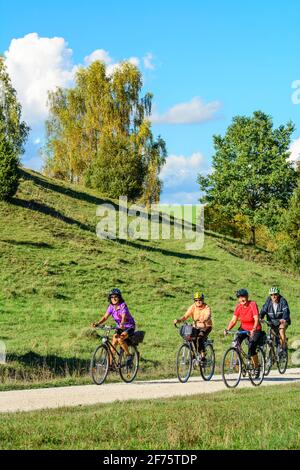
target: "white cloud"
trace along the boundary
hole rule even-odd
[[[121,63],[122,62],[117,62],[110,56],[109,52],[102,49],[97,49],[89,55],[84,58],[84,61],[87,66],[91,64],[93,62],[97,60],[104,62],[107,66],[107,73],[108,75],[112,75],[116,69],[120,67]],[[140,63],[140,59],[136,57],[131,57],[127,59],[125,59],[125,60],[130,63],[138,67],[139,67]]]
[[[153,63],[154,57],[152,53],[148,53],[143,59],[144,66],[146,70],[153,70],[155,69],[155,65]]]
[[[113,63],[113,59],[110,57],[109,52],[108,52],[103,49],[97,49],[89,55],[84,58],[84,61],[86,65],[90,65],[93,62],[97,60],[101,61],[108,65],[112,64]]]
[[[23,117],[30,126],[35,127],[41,125],[48,115],[47,103],[48,95],[48,91],[52,91],[59,87],[66,87],[71,86],[78,66],[72,62],[73,51],[68,46],[64,38],[58,37],[49,38],[45,37],[41,37],[36,33],[30,33],[21,38],[13,39],[10,44],[9,48],[5,53],[5,62],[14,87],[17,91],[18,97],[22,105]],[[97,49],[83,59],[86,67],[96,60],[102,60],[107,66],[109,76],[119,67],[121,62],[116,61],[110,56],[109,52],[103,49]],[[132,56],[126,60],[138,67],[140,64],[140,58]]]
[[[151,122],[154,124],[196,124],[201,123],[212,120],[217,118],[216,114],[219,110],[222,104],[218,101],[214,101],[206,103],[198,97],[194,97],[191,101],[183,103],[178,104],[169,109],[165,114],[159,114],[155,110],[151,117]]]
[[[300,138],[298,139],[293,141],[293,142],[291,145],[290,150],[291,154],[289,160],[295,162],[300,160]]]
[[[178,188],[182,186],[186,186],[189,187],[195,183],[197,178],[198,173],[207,170],[207,163],[204,157],[201,153],[195,153],[189,157],[172,155],[167,158],[166,163],[161,172],[160,175],[161,178],[164,183],[164,188]]]
[[[37,33],[31,33],[19,39],[13,39],[10,44],[8,51],[5,52],[5,62],[14,87],[17,91],[18,97],[22,105],[24,119],[32,126],[37,124],[44,120],[47,116],[47,98],[49,90],[53,90],[59,86],[64,87],[69,85],[72,81],[76,67],[72,66],[72,50],[68,48],[66,41],[62,38],[45,38],[39,37]]]

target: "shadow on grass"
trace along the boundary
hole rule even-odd
[[[95,232],[93,227],[82,223],[72,218],[68,217],[64,215],[60,212],[53,208],[42,203],[32,200],[29,201],[17,198],[11,199],[11,204],[20,207],[44,214],[44,215],[48,215],[56,219],[60,220],[66,224],[76,226],[84,231]]]
[[[14,205],[20,207],[47,215],[59,220],[67,224],[72,226],[76,226],[81,229],[89,232],[95,234],[95,228],[89,225],[84,224],[72,218],[68,217],[64,215],[60,212],[55,209],[37,201],[33,200],[27,201],[19,198],[15,198],[10,202]],[[171,251],[159,248],[143,245],[139,243],[128,240],[124,240],[119,238],[115,238],[110,241],[117,243],[137,249],[147,251],[153,253],[157,253],[161,254],[165,256],[172,256],[183,259],[190,259],[202,261],[218,261],[214,258],[206,257],[205,256],[193,255],[188,252],[184,253],[180,252]]]
[[[91,195],[87,193],[62,186],[63,182],[61,182],[61,185],[53,183],[48,181],[41,175],[33,171],[29,173],[25,169],[19,168],[20,175],[24,180],[28,180],[41,187],[73,198],[79,200],[96,205],[108,204],[113,206],[117,211],[124,212],[128,210],[119,205],[112,200],[107,198],[106,199]],[[182,227],[184,223],[176,219],[171,213],[170,217],[160,213],[159,218],[159,222],[162,223],[170,224],[171,226]],[[144,212],[140,211],[138,215],[151,221],[151,214],[146,211]],[[191,229],[195,229],[196,225],[185,220],[185,227]],[[134,201],[129,201],[130,203],[134,203]]]
[[[6,243],[11,245],[20,246],[27,246],[35,248],[40,248],[51,249],[55,248],[53,246],[43,242],[39,242],[23,241],[10,240],[4,239],[6,240],[0,240],[1,242]]]
[[[185,253],[181,252],[174,251],[148,246],[143,245],[139,243],[128,240],[125,240],[117,238],[110,241],[120,244],[131,247],[151,253],[157,253],[161,254],[165,256],[171,256],[183,259],[190,259],[202,261],[219,261],[215,258],[207,257],[206,256],[194,255],[187,251]]]
[[[89,203],[99,205],[106,203],[112,204],[117,210],[119,206],[112,201],[103,199],[99,197],[93,196],[87,193],[71,189],[72,188],[67,188],[61,185],[50,182],[43,178],[42,175],[27,172],[23,169],[19,169],[20,175],[24,180],[28,180],[32,181],[37,185],[41,187],[73,198],[79,200]]]
[[[38,375],[44,371],[50,372],[56,376],[65,377],[71,375],[79,376],[88,374],[90,361],[85,359],[75,358],[77,357],[65,358],[54,355],[43,356],[31,351],[23,355],[9,354],[7,358],[8,362],[17,362],[31,368],[35,368]]]
[[[229,242],[238,245],[242,247],[248,248],[264,253],[268,253],[270,252],[266,249],[258,246],[257,245],[255,246],[248,242],[246,242],[240,239],[227,235],[219,233],[214,232],[209,230],[205,230],[204,234],[212,238]]]

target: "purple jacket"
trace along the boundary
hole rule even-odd
[[[117,325],[117,327],[119,327],[122,321],[122,315],[126,314],[124,325],[125,329],[127,329],[131,328],[135,329],[135,323],[134,319],[130,313],[126,303],[122,303],[117,306],[117,310],[111,303],[109,306],[106,313],[112,316],[115,321]]]

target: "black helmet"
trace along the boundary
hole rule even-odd
[[[242,297],[249,297],[249,294],[247,290],[245,289],[241,289],[236,292],[236,296],[237,298]]]
[[[119,297],[121,301],[122,299],[122,294],[120,290],[121,289],[115,288],[111,290],[108,296],[108,301],[110,301],[112,296],[114,296],[114,295]]]

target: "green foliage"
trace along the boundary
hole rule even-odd
[[[294,125],[290,123],[281,126],[277,129],[273,129],[273,123],[271,117],[257,110],[252,117],[239,116],[234,118],[232,123],[227,130],[225,137],[214,136],[215,155],[213,157],[213,172],[207,177],[199,175],[198,179],[201,189],[205,194],[201,201],[220,208],[227,219],[239,214],[247,217],[251,229],[251,240],[255,245],[255,230],[260,223],[273,228],[279,223],[281,209],[287,206],[290,198],[295,187],[296,173],[288,159],[291,136],[294,130]]]
[[[13,149],[14,153],[18,156],[24,151],[24,146],[29,132],[29,128],[26,123],[21,120],[21,104],[17,101],[16,92],[12,86],[11,81],[6,69],[3,57],[0,56],[0,135],[5,137]]]
[[[87,68],[80,68],[76,75],[75,87],[71,89],[60,89],[49,94],[50,117],[46,124],[47,134],[47,143],[44,149],[46,174],[75,183],[84,183],[109,195],[115,197],[121,194],[131,197],[142,197],[148,201],[159,199],[161,186],[159,179],[159,172],[165,161],[166,153],[165,142],[160,138],[154,140],[149,119],[151,112],[152,96],[149,92],[141,99],[142,77],[137,67],[127,62],[122,63],[112,74],[108,76],[105,64],[96,60]]]
[[[4,136],[0,134],[0,200],[8,200],[16,194],[18,187],[18,182],[19,178],[18,167],[19,161],[16,155],[12,145],[8,142]]]
[[[143,182],[146,169],[144,163],[138,154],[134,146],[130,144],[126,138],[122,137],[108,137],[102,144],[98,154],[86,178],[87,186],[98,189],[100,193],[108,197],[114,198],[118,198],[123,195],[127,195],[129,199],[134,200],[140,197],[143,192]]]
[[[18,102],[16,96],[16,92],[13,88],[2,57],[0,57],[0,199],[8,200],[16,193],[18,186],[18,173],[19,155],[24,151],[24,145],[28,135],[29,129],[25,122],[21,121],[21,106]]]
[[[292,265],[293,267],[298,268],[300,267],[300,176],[298,179],[298,184],[294,192],[292,197],[288,208],[284,214],[282,220],[282,224],[281,228],[282,234],[278,249],[278,256],[286,262]]]

